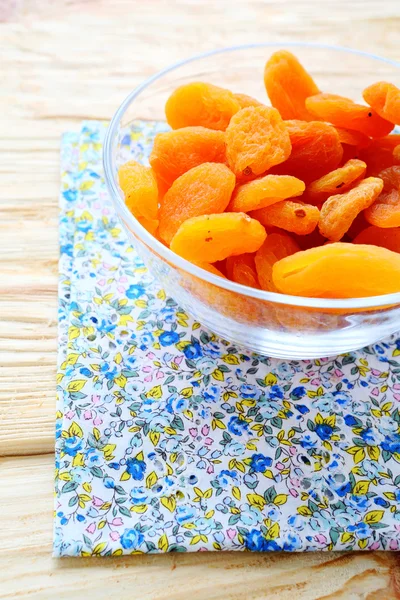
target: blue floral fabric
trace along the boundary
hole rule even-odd
[[[60,200],[59,360],[57,377],[56,482],[54,549],[55,556],[116,555],[149,552],[217,550],[284,551],[398,549],[400,540],[400,340],[395,337],[358,352],[321,360],[283,361],[248,353],[204,329],[157,285],[127,241],[107,193],[102,175],[101,154],[106,124],[87,121],[78,134],[65,134],[62,145],[62,182]],[[162,123],[134,123],[124,138],[128,157],[147,159],[155,133],[163,128]]]

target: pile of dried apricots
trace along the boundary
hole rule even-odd
[[[119,169],[119,181],[127,206],[144,227],[174,252],[210,272],[238,283],[263,290],[310,297],[343,298],[377,295],[400,291],[400,134],[390,134],[396,124],[400,124],[400,89],[386,81],[373,84],[362,91],[366,106],[334,94],[320,92],[316,84],[294,55],[284,50],[274,53],[265,65],[264,80],[272,108],[248,96],[202,82],[190,83],[177,88],[167,100],[165,113],[172,131],[156,135],[148,167],[131,160]]]

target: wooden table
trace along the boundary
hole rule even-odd
[[[323,0],[176,0],[0,0],[0,174],[0,501],[0,598],[106,598],[151,600],[274,599],[284,600],[345,599],[391,600],[400,597],[400,560],[392,553],[272,555],[238,554],[165,555],[108,559],[51,559],[53,495],[53,435],[55,404],[57,272],[58,246],[57,234],[60,133],[76,126],[82,118],[109,118],[128,92],[147,76],[179,58],[212,48],[251,41],[312,40],[352,46],[397,59],[400,25],[398,0]]]

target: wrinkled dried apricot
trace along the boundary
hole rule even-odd
[[[319,229],[322,235],[332,241],[339,241],[348,230],[354,220],[360,212],[368,208],[374,202],[381,192],[383,187],[383,180],[371,177],[363,180],[353,188],[343,194],[334,195],[329,197],[322,206],[320,214]]]
[[[394,188],[400,190],[400,165],[396,165],[383,170],[379,174],[379,178],[382,179],[384,184],[383,191],[389,191]]]
[[[273,265],[278,261],[300,250],[298,244],[293,240],[289,234],[282,232],[270,234],[256,253],[254,260],[259,283],[263,290],[276,292],[277,289],[272,280],[272,275]]]
[[[336,298],[345,298],[371,296],[396,292],[400,291],[400,255],[384,248],[375,246],[340,243],[334,243],[294,254],[275,263],[273,270],[273,281],[280,292],[297,296]]]
[[[187,127],[156,135],[153,147],[149,160],[158,181],[162,181],[168,189],[177,178],[192,168],[206,162],[224,163],[226,159],[225,144],[225,132],[199,127]]]
[[[159,220],[157,219],[148,219],[144,217],[137,217],[137,219],[142,226],[150,233],[154,236],[156,236],[156,234],[159,224]]]
[[[307,183],[315,180],[338,167],[342,158],[343,152],[342,146],[335,128],[327,124],[316,121],[308,122],[295,120],[285,121],[292,146],[292,151],[290,157],[283,163],[273,168],[271,172],[279,174],[289,174],[294,176]]]
[[[226,269],[228,278],[237,283],[259,289],[260,287],[258,280],[254,259],[255,255],[248,253],[235,256],[231,256],[226,259]]]
[[[345,165],[325,175],[307,186],[307,197],[315,201],[323,201],[329,196],[338,192],[345,192],[356,180],[364,175],[367,166],[365,162],[355,159],[348,161]]]
[[[370,138],[362,132],[340,127],[335,127],[339,137],[340,142],[351,146],[355,146],[360,148],[367,147],[370,143]]]
[[[256,220],[243,213],[222,213],[202,216],[191,218],[184,222],[177,231],[171,242],[170,249],[186,259],[196,261],[200,258],[203,262],[213,263],[231,256],[255,252],[262,244],[267,236],[264,227]]]
[[[319,90],[312,78],[292,53],[284,50],[273,53],[267,62],[264,71],[264,81],[267,93],[273,106],[278,109],[283,119],[291,119],[312,120],[312,117],[305,106],[305,101],[308,96],[318,94]]]
[[[393,84],[385,82],[378,82],[371,85],[363,91],[363,97],[366,102],[383,118],[394,124],[400,124],[400,89]]]
[[[201,82],[193,82],[179,87],[171,94],[166,103],[165,110],[167,122],[174,129],[190,126],[201,126],[212,129],[219,130],[225,130],[234,114],[240,109],[240,104],[232,92],[223,88],[214,85]]]
[[[119,184],[124,194],[126,204],[135,217],[142,217],[152,220],[157,218],[158,206],[158,191],[156,179],[151,168],[144,166],[133,160],[131,160],[120,167],[118,172]]]
[[[400,227],[386,228],[386,229],[374,226],[369,226],[360,233],[353,241],[354,244],[368,244],[383,247],[395,252],[400,252]]]
[[[367,163],[367,176],[377,176],[380,171],[397,163],[400,164],[400,157],[397,162],[393,154],[394,149],[400,142],[400,134],[392,134],[378,139],[372,140],[370,144],[367,148],[359,149],[358,156],[359,158]]]
[[[163,198],[159,213],[159,235],[165,242],[169,243],[182,223],[192,217],[223,212],[228,205],[235,185],[235,177],[226,165],[215,163],[204,163],[191,169],[176,179]]]
[[[389,134],[393,128],[393,124],[379,116],[374,110],[367,106],[357,104],[350,99],[334,94],[321,93],[310,97],[306,99],[306,108],[314,116],[329,122],[336,126],[360,131],[370,137],[380,137]]]
[[[318,224],[319,218],[319,211],[317,207],[312,205],[288,200],[284,200],[267,207],[251,212],[250,216],[258,220],[265,226],[275,226],[288,231],[301,235],[306,235],[312,232]]]
[[[252,106],[262,106],[263,104],[254,98],[245,94],[239,93],[235,93],[234,95],[235,99],[239,102],[240,106],[240,108],[244,108]]]
[[[228,164],[237,176],[249,174],[260,175],[273,166],[285,161],[289,157],[291,150],[291,144],[286,127],[279,113],[276,109],[264,106],[250,107],[242,109],[233,116],[226,130],[226,149]]]
[[[375,201],[365,212],[365,217],[369,224],[379,227],[385,228],[400,227],[400,189],[394,188],[387,192],[382,192]]]
[[[301,195],[305,188],[304,182],[292,176],[280,175],[267,175],[247,183],[237,186],[233,193],[232,198],[227,210],[233,212],[247,212],[268,206],[287,198]]]

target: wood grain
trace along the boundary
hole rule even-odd
[[[207,49],[252,41],[316,41],[351,46],[397,59],[400,24],[398,0],[353,0],[252,0],[180,0],[173,2],[157,0],[0,0],[0,69],[1,75],[0,118],[0,445],[0,592],[0,598],[109,597],[111,589],[119,599],[136,597],[144,600],[227,599],[346,599],[391,600],[400,597],[400,569],[395,555],[389,553],[280,555],[240,554],[136,557],[104,560],[58,560],[51,559],[53,442],[56,350],[58,175],[60,134],[76,126],[82,118],[109,118],[130,90],[147,76],[181,58]]]

